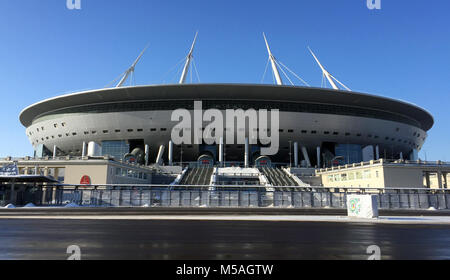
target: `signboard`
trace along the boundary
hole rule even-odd
[[[256,159],[255,164],[256,166],[260,167],[271,166],[272,164],[271,159],[269,157],[265,156],[260,156],[260,157]]]
[[[19,175],[18,168],[16,164],[9,164],[11,165],[7,165],[0,167],[0,176],[14,176]]]
[[[91,178],[89,176],[85,175],[81,178],[80,183],[82,185],[91,185]]]
[[[347,197],[347,204],[348,216],[350,217],[367,218],[371,219],[372,218],[378,218],[378,195],[352,195],[348,194]]]

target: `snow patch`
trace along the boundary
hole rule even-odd
[[[80,207],[78,204],[74,203],[70,203],[66,205],[65,208],[75,208]]]
[[[37,206],[32,203],[29,203],[25,205],[24,208],[33,208]]]

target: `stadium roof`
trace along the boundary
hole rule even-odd
[[[169,100],[256,100],[260,101],[328,104],[371,109],[398,114],[417,121],[423,130],[428,131],[433,126],[434,122],[432,115],[425,110],[415,105],[406,102],[384,97],[361,93],[321,88],[292,86],[243,84],[172,84],[170,85],[156,85],[110,88],[86,91],[59,96],[42,101],[28,107],[21,112],[20,121],[26,127],[30,126],[36,117],[56,110],[78,106],[108,103],[156,100],[154,101]]]

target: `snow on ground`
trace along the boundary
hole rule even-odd
[[[28,204],[23,207],[25,208],[35,208],[36,206],[32,203],[28,203]]]
[[[80,207],[78,204],[74,203],[70,203],[65,206],[63,207],[68,208],[75,208]]]
[[[218,174],[221,175],[232,175],[237,174],[235,175],[242,174],[246,174],[246,175],[250,174],[259,175],[259,170],[255,168],[250,168],[232,167],[228,167],[224,168],[218,168]]]

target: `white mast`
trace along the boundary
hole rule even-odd
[[[193,52],[195,45],[198,33],[198,30],[195,35],[194,40],[191,47],[190,51],[187,56],[186,58],[186,62],[180,79],[179,84],[184,84],[185,82],[186,76],[187,76],[190,64],[193,57]]]
[[[324,76],[325,76],[330,83],[333,88],[333,89],[338,90],[340,90],[339,89],[333,79],[345,88],[346,90],[351,91],[350,89],[338,80],[325,69],[320,62],[316,56],[310,48],[308,47],[309,50],[312,55],[318,64],[322,71]]]
[[[276,62],[275,58],[272,54],[268,43],[266,37],[264,33],[263,34],[264,38],[268,52],[270,61],[271,61],[271,64],[274,75],[277,82],[277,85],[283,85],[283,82],[279,73]]]
[[[148,48],[148,44],[138,57],[128,70],[125,71],[122,78],[118,84],[117,83],[116,88],[121,87],[126,81],[130,75],[130,74],[134,73],[135,67],[147,49]]]

